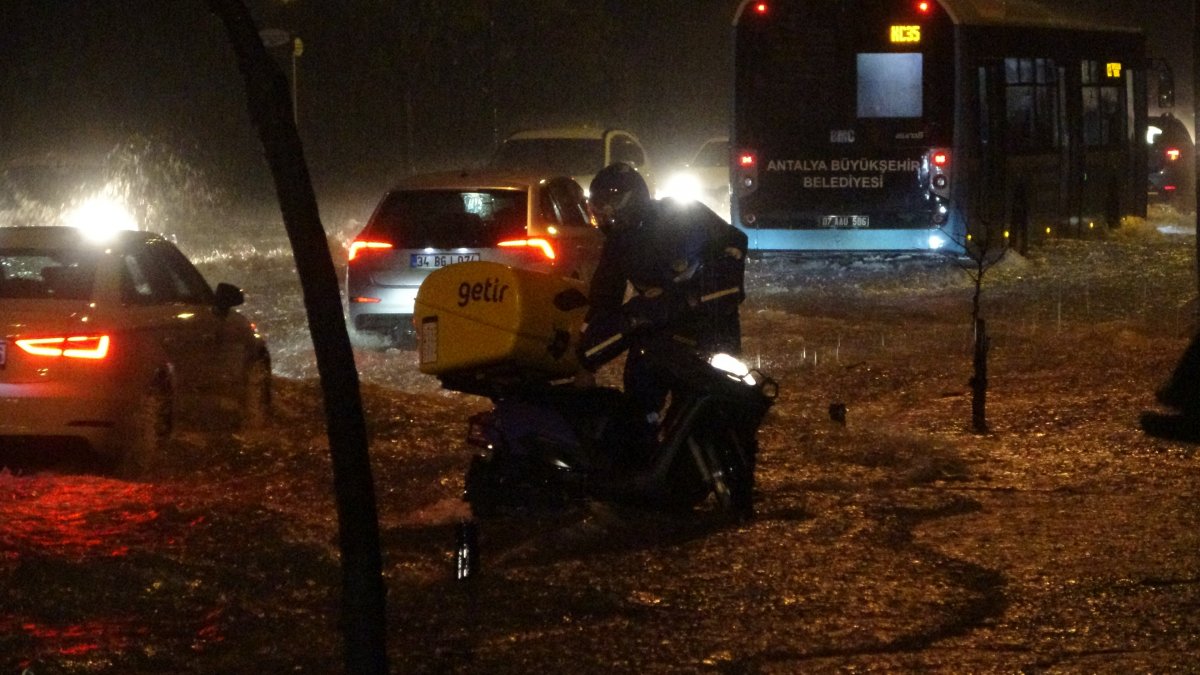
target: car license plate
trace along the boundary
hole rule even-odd
[[[451,264],[462,262],[479,261],[480,257],[478,253],[426,254],[417,254],[415,253],[410,255],[410,267],[418,269],[427,268],[431,269],[444,267]]]
[[[869,227],[869,217],[865,215],[829,215],[821,217],[820,222],[822,228],[839,229],[864,229]]]

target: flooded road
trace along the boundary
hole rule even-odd
[[[1194,445],[1148,437],[1137,424],[1191,335],[1194,239],[1145,233],[1114,241],[1061,241],[996,267],[985,285],[985,309],[992,337],[987,435],[970,431],[970,283],[960,268],[921,260],[752,260],[744,316],[746,357],[780,382],[781,395],[762,429],[755,519],[733,524],[709,508],[683,517],[595,503],[555,513],[481,521],[481,574],[465,583],[453,579],[453,548],[467,451],[464,421],[487,401],[438,389],[437,381],[415,372],[412,351],[358,352],[382,525],[392,671],[405,673],[984,672],[1190,672],[1200,647],[1200,479]],[[216,258],[204,265],[207,277],[246,286],[251,312],[272,345],[278,394],[271,426],[245,434],[184,428],[153,475],[132,483],[84,473],[1,473],[0,483],[0,673],[182,673],[341,672],[336,618],[340,592],[327,442],[304,318],[287,256],[257,254],[245,261]],[[846,405],[846,424],[829,419],[833,402]]]

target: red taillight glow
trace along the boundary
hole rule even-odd
[[[757,2],[754,6],[755,13],[761,14],[766,14],[769,8],[767,2]]]
[[[932,3],[927,0],[922,0],[917,3],[917,8],[920,13],[924,14],[929,13],[932,7]]]
[[[497,244],[500,247],[508,248],[517,247],[528,247],[536,249],[547,259],[552,260],[556,259],[556,253],[552,244],[549,240],[542,238],[533,238],[529,239],[521,239],[502,241]]]
[[[939,151],[932,154],[932,163],[936,166],[943,167],[949,163],[949,154],[943,151]]]
[[[743,168],[751,168],[755,166],[756,162],[756,156],[752,153],[747,152],[743,153],[740,153],[738,159],[738,164]]]
[[[28,354],[39,356],[75,358],[98,360],[106,357],[109,349],[110,339],[107,335],[55,337],[16,339],[15,344]]]
[[[384,250],[393,248],[393,244],[389,242],[362,240],[355,240],[350,245],[348,255],[348,260],[354,260],[359,254],[365,250]]]
[[[1175,148],[1168,148],[1165,152],[1167,158],[1171,161],[1175,161],[1179,159],[1181,153],[1179,149]]]

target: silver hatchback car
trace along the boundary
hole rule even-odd
[[[350,244],[346,283],[351,333],[360,346],[386,347],[411,343],[414,300],[421,282],[434,270],[458,262],[485,260],[588,280],[597,265],[604,238],[592,220],[582,188],[571,178],[498,171],[431,173],[409,178],[393,188],[381,200],[365,227]]]
[[[242,290],[224,282],[213,289],[187,258],[169,241],[152,233],[123,230],[93,241],[83,230],[67,227],[0,227],[0,450],[29,447],[80,448],[112,461],[125,473],[137,473],[152,462],[177,419],[186,418],[204,424],[256,426],[263,421],[270,398],[270,358],[263,340],[249,321],[232,308],[244,302]]]

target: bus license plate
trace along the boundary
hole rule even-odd
[[[458,253],[454,254],[411,254],[410,259],[410,268],[424,269],[441,268],[451,264],[462,262],[479,261],[480,257],[478,253]]]
[[[822,216],[820,222],[822,228],[837,229],[865,229],[869,227],[869,217],[865,215],[829,215],[827,216]]]

